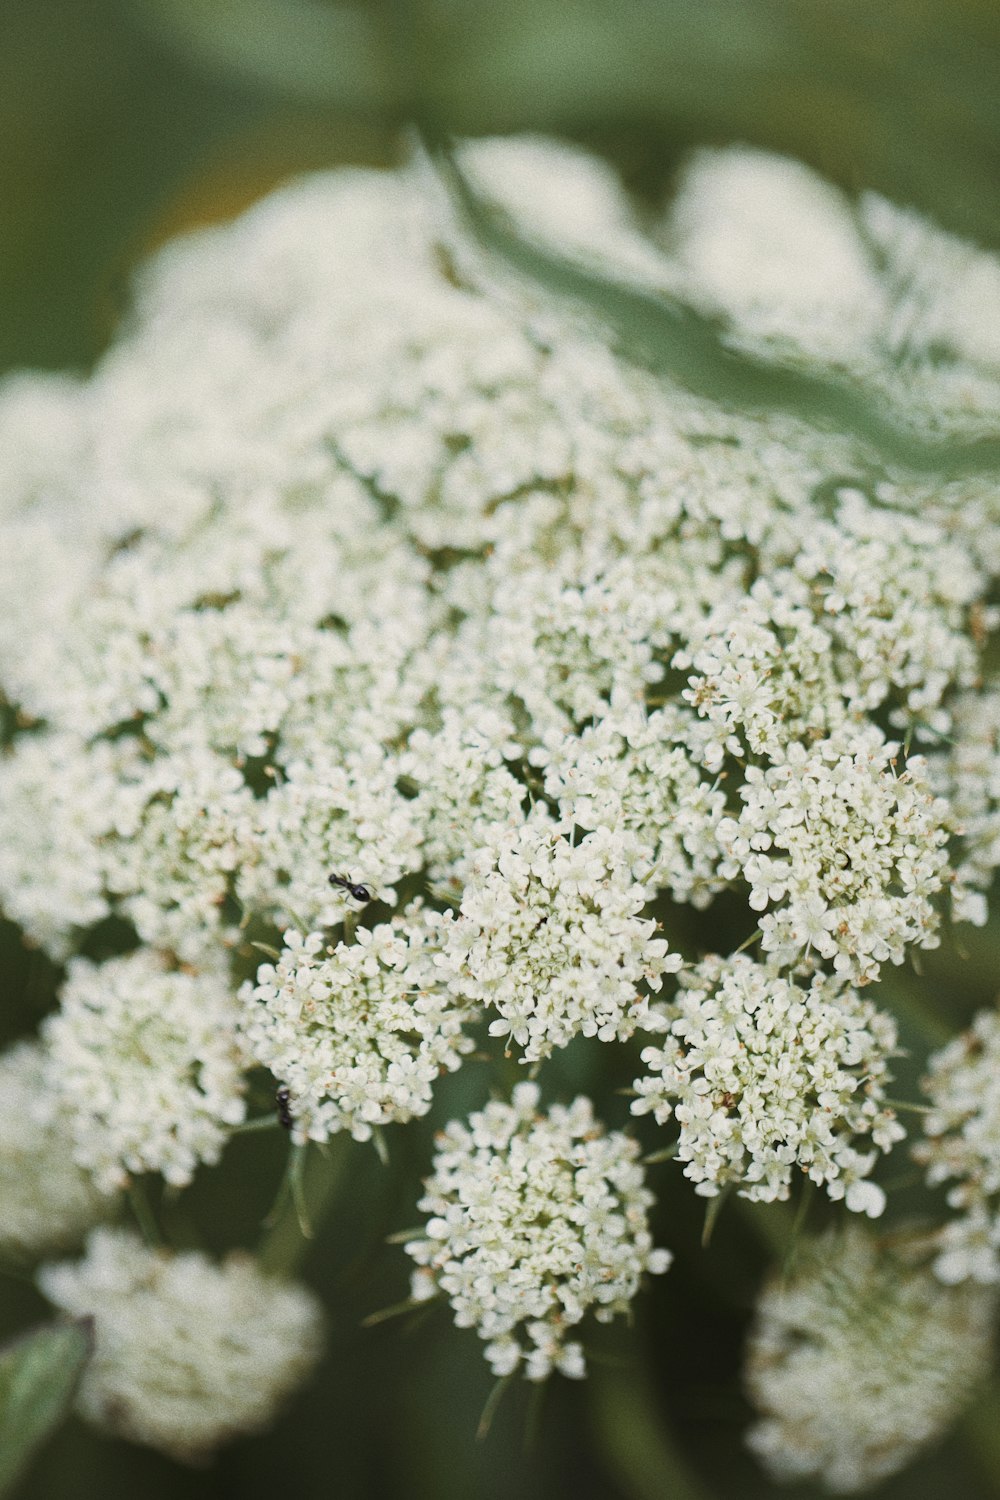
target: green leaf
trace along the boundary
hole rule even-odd
[[[35,1330],[0,1348],[0,1496],[8,1495],[21,1476],[36,1451],[67,1415],[85,1364],[93,1348],[92,1324],[86,1319],[75,1322],[55,1324]]]
[[[718,322],[671,295],[647,289],[595,270],[527,236],[466,177],[447,139],[427,128],[424,141],[467,227],[483,247],[511,269],[597,321],[623,357],[660,374],[709,399],[749,410],[783,411],[797,419],[850,432],[881,454],[886,464],[949,477],[996,470],[1000,463],[1000,439],[988,437],[958,442],[919,435],[895,424],[864,391],[839,374],[801,369],[730,347]]]

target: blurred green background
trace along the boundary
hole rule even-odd
[[[343,161],[393,162],[402,154],[410,121],[465,135],[527,129],[567,134],[612,157],[638,192],[660,195],[690,144],[748,141],[798,155],[849,189],[875,188],[985,245],[1000,246],[1000,7],[995,0],[601,0],[396,0],[346,6],[309,0],[0,0],[0,366],[86,367],[108,342],[127,303],[129,270],[148,249],[183,227],[230,216],[290,173]],[[234,1449],[198,1473],[68,1424],[35,1465],[21,1493],[32,1500],[223,1497],[360,1500],[521,1500],[761,1500],[776,1493],[741,1450],[740,1345],[756,1286],[781,1226],[766,1210],[726,1212],[707,1256],[698,1249],[702,1209],[675,1172],[662,1171],[657,1241],[675,1248],[678,1264],[639,1305],[635,1329],[610,1331],[604,1361],[584,1387],[556,1380],[533,1420],[525,1389],[508,1396],[485,1445],[473,1435],[492,1382],[474,1335],[455,1331],[443,1311],[362,1331],[359,1318],[406,1295],[404,1258],[383,1239],[408,1224],[429,1152],[429,1129],[392,1133],[392,1166],[382,1169],[371,1150],[347,1144],[313,1170],[337,1175],[336,1207],[304,1265],[331,1308],[331,1352],[320,1378],[270,1436]],[[210,1248],[254,1241],[282,1171],[284,1141],[254,1135],[236,1142],[220,1170],[205,1173],[169,1225],[178,1244],[192,1242],[197,1222]],[[1000,1411],[989,1396],[954,1438],[878,1492],[889,1500],[983,1500],[1000,1495]],[[4,1040],[29,1031],[53,999],[56,976],[7,926],[0,931]],[[957,1021],[994,996],[996,938],[987,930],[967,958],[945,949],[907,995],[935,999],[946,975]],[[4,1335],[46,1317],[44,1305],[25,1285],[0,1278]],[[583,1044],[553,1066],[552,1087],[586,1088],[599,1060]],[[441,1114],[481,1103],[482,1081],[472,1068],[446,1083]],[[809,1487],[788,1487],[790,1500],[815,1494]],[[925,1047],[914,1034],[914,1074]]]

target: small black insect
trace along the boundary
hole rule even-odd
[[[360,903],[366,904],[372,901],[372,894],[366,886],[352,882],[349,877],[342,876],[330,873],[328,880],[331,885],[347,890],[354,899]]]
[[[279,1123],[285,1130],[291,1130],[294,1125],[294,1119],[291,1109],[291,1095],[288,1087],[282,1086],[277,1089],[275,1097],[276,1107]]]

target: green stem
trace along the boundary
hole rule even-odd
[[[514,1378],[514,1374],[509,1374],[498,1379],[492,1388],[483,1409],[476,1432],[476,1440],[481,1443],[488,1435],[501,1400]]]
[[[149,1201],[145,1186],[138,1179],[134,1179],[128,1184],[127,1197],[130,1208],[145,1241],[152,1248],[160,1248],[163,1244],[163,1237]]]
[[[815,1196],[815,1184],[808,1176],[801,1186],[799,1202],[792,1221],[790,1235],[785,1254],[782,1274],[787,1278],[793,1268],[807,1217]]]
[[[700,1244],[703,1249],[708,1249],[711,1241],[715,1226],[724,1205],[731,1195],[731,1183],[721,1189],[719,1193],[708,1201]]]
[[[307,1153],[306,1148],[293,1148],[286,1179],[289,1190],[280,1194],[273,1221],[262,1239],[259,1251],[261,1268],[270,1274],[290,1276],[298,1271],[308,1252],[314,1226],[321,1221],[332,1205],[345,1171],[347,1151],[341,1141],[331,1149]]]
[[[266,1115],[252,1118],[231,1127],[230,1134],[234,1136],[275,1129],[279,1123],[276,1113],[272,1112]]]
[[[373,1312],[361,1320],[360,1327],[367,1328],[377,1326],[382,1323],[404,1315],[410,1312],[426,1307],[433,1299],[417,1300],[413,1298],[407,1298],[399,1302]]]
[[[676,1159],[679,1149],[679,1142],[675,1142],[670,1145],[645,1156],[641,1159],[642,1166],[649,1166]]]

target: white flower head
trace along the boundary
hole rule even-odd
[[[91,1234],[83,1260],[44,1265],[38,1273],[39,1288],[54,1305],[72,1316],[94,1319],[94,1348],[77,1397],[78,1412],[94,1425],[187,1462],[201,1462],[222,1444],[268,1426],[287,1397],[309,1377],[322,1349],[322,1315],[316,1298],[304,1287],[265,1276],[251,1257],[236,1253],[217,1265],[200,1252],[172,1253],[149,1249],[131,1232],[98,1228]]]
[[[71,1124],[48,1082],[44,1049],[36,1042],[24,1041],[0,1054],[0,1197],[4,1206],[0,1220],[0,1247],[23,1257],[76,1244],[95,1223],[115,1212],[115,1198],[98,1192],[92,1176],[74,1163]]]
[[[433,1085],[443,1071],[455,1071],[474,1043],[463,1029],[474,1017],[474,1008],[457,1002],[448,990],[436,962],[439,946],[435,916],[412,907],[403,917],[356,931],[354,942],[329,945],[322,934],[286,933],[284,951],[276,963],[261,965],[255,984],[247,984],[241,993],[240,1029],[249,1052],[288,1088],[295,1140],[324,1140],[345,1128],[358,1140],[370,1139],[374,1127],[425,1115],[431,1106]]]
[[[931,1056],[923,1088],[930,1102],[930,1112],[923,1117],[923,1137],[912,1146],[915,1159],[927,1167],[928,1184],[948,1184],[948,1203],[958,1214],[943,1230],[935,1269],[942,1280],[953,1284],[970,1278],[983,1283],[1000,1282],[1000,1013],[986,1009],[975,1016],[971,1027]]]
[[[618,1132],[605,1132],[586,1097],[539,1114],[539,1088],[529,1083],[516,1086],[510,1104],[494,1101],[462,1123],[454,1121],[439,1135],[433,1170],[419,1207],[428,1217],[424,1237],[407,1242],[406,1249],[419,1268],[413,1273],[413,1296],[420,1301],[441,1293],[449,1299],[459,1327],[474,1327],[487,1343],[486,1358],[499,1376],[521,1367],[529,1380],[542,1381],[554,1370],[574,1378],[586,1373],[581,1344],[569,1336],[589,1313],[602,1323],[627,1310],[644,1274],[663,1272],[671,1261],[668,1251],[654,1249],[646,1215],[653,1196],[645,1187],[637,1142]]]
[[[207,748],[174,751],[122,779],[112,806],[113,831],[103,842],[105,882],[145,943],[170,951],[189,964],[212,963],[234,938],[227,902],[238,869],[256,857],[255,802],[238,768],[228,759]]]
[[[518,827],[500,826],[474,857],[458,915],[449,932],[445,957],[455,992],[468,1000],[487,1004],[500,1015],[490,1026],[490,1035],[509,1037],[528,1061],[541,1059],[579,1033],[606,1041],[627,1039],[648,1016],[648,990],[659,990],[664,974],[677,971],[681,958],[668,952],[667,940],[656,935],[656,922],[640,915],[646,901],[645,889],[633,879],[619,839],[603,827],[573,843],[550,820],[535,815]]]
[[[774,1279],[761,1294],[747,1352],[745,1383],[759,1417],[746,1436],[749,1445],[775,1479],[785,1481],[814,1477],[836,1494],[866,1490],[897,1471],[950,1426],[991,1366],[994,1300],[979,1288],[944,1288],[925,1267],[912,1265],[852,1224],[848,1231],[814,1241],[800,1256],[791,1274]]]
[[[745,805],[738,817],[722,820],[716,832],[729,857],[722,873],[742,874],[750,886],[749,905],[761,915],[762,947],[778,964],[795,964],[811,953],[832,962],[836,971],[862,984],[877,978],[883,962],[901,963],[907,946],[937,947],[940,916],[936,903],[948,878],[948,805],[929,790],[925,759],[915,755],[900,764],[899,748],[872,728],[820,740],[813,746],[792,745],[783,761],[767,768],[749,765],[740,795]]]
[[[76,734],[42,732],[19,736],[7,755],[0,757],[0,899],[9,918],[18,922],[32,941],[61,961],[73,950],[75,936],[105,918],[112,908],[105,886],[106,862],[104,843],[114,828],[114,806],[123,780],[134,767],[135,755],[132,746],[99,742],[91,747]]]
[[[723,856],[715,831],[725,812],[725,794],[707,777],[691,747],[701,728],[692,715],[674,706],[648,714],[633,703],[623,708],[614,703],[607,714],[575,735],[551,730],[530,754],[531,765],[544,768],[544,792],[557,807],[566,829],[610,830],[639,881],[653,889],[670,891],[673,900],[704,908],[725,884],[718,873]]]
[[[200,973],[171,968],[148,949],[99,964],[73,959],[62,993],[61,1009],[44,1022],[48,1082],[64,1110],[77,1164],[93,1173],[99,1187],[108,1190],[126,1185],[130,1175],[154,1170],[175,1186],[189,1183],[199,1163],[217,1162],[232,1127],[244,1119],[244,1058],[236,1038],[236,1006],[225,974],[218,971]]]
[[[258,803],[259,863],[245,865],[237,874],[237,888],[246,907],[277,914],[281,926],[293,918],[307,925],[333,925],[344,917],[344,899],[333,891],[327,880],[330,872],[346,872],[358,880],[364,880],[382,904],[395,905],[395,884],[406,871],[421,867],[419,821],[412,804],[396,791],[397,771],[393,761],[378,743],[366,743],[366,753],[333,758],[318,741],[307,760],[297,760],[285,768],[280,782]]]
[[[450,707],[444,711],[439,729],[415,728],[399,760],[399,772],[414,788],[414,811],[421,824],[421,850],[430,883],[462,890],[471,860],[492,826],[505,822],[514,827],[523,821],[526,789],[507,766],[521,754],[510,719],[481,701],[466,708]]]
[[[806,985],[742,954],[727,958],[712,957],[684,974],[676,1001],[657,1008],[668,1033],[661,1043],[642,1052],[648,1072],[635,1081],[634,1114],[652,1113],[660,1124],[674,1117],[679,1125],[678,1157],[700,1195],[712,1197],[730,1183],[753,1202],[788,1198],[794,1175],[802,1171],[853,1210],[877,1217],[886,1197],[868,1178],[880,1154],[905,1134],[884,1102],[888,1060],[896,1048],[896,1024],[837,977],[815,974]]]

